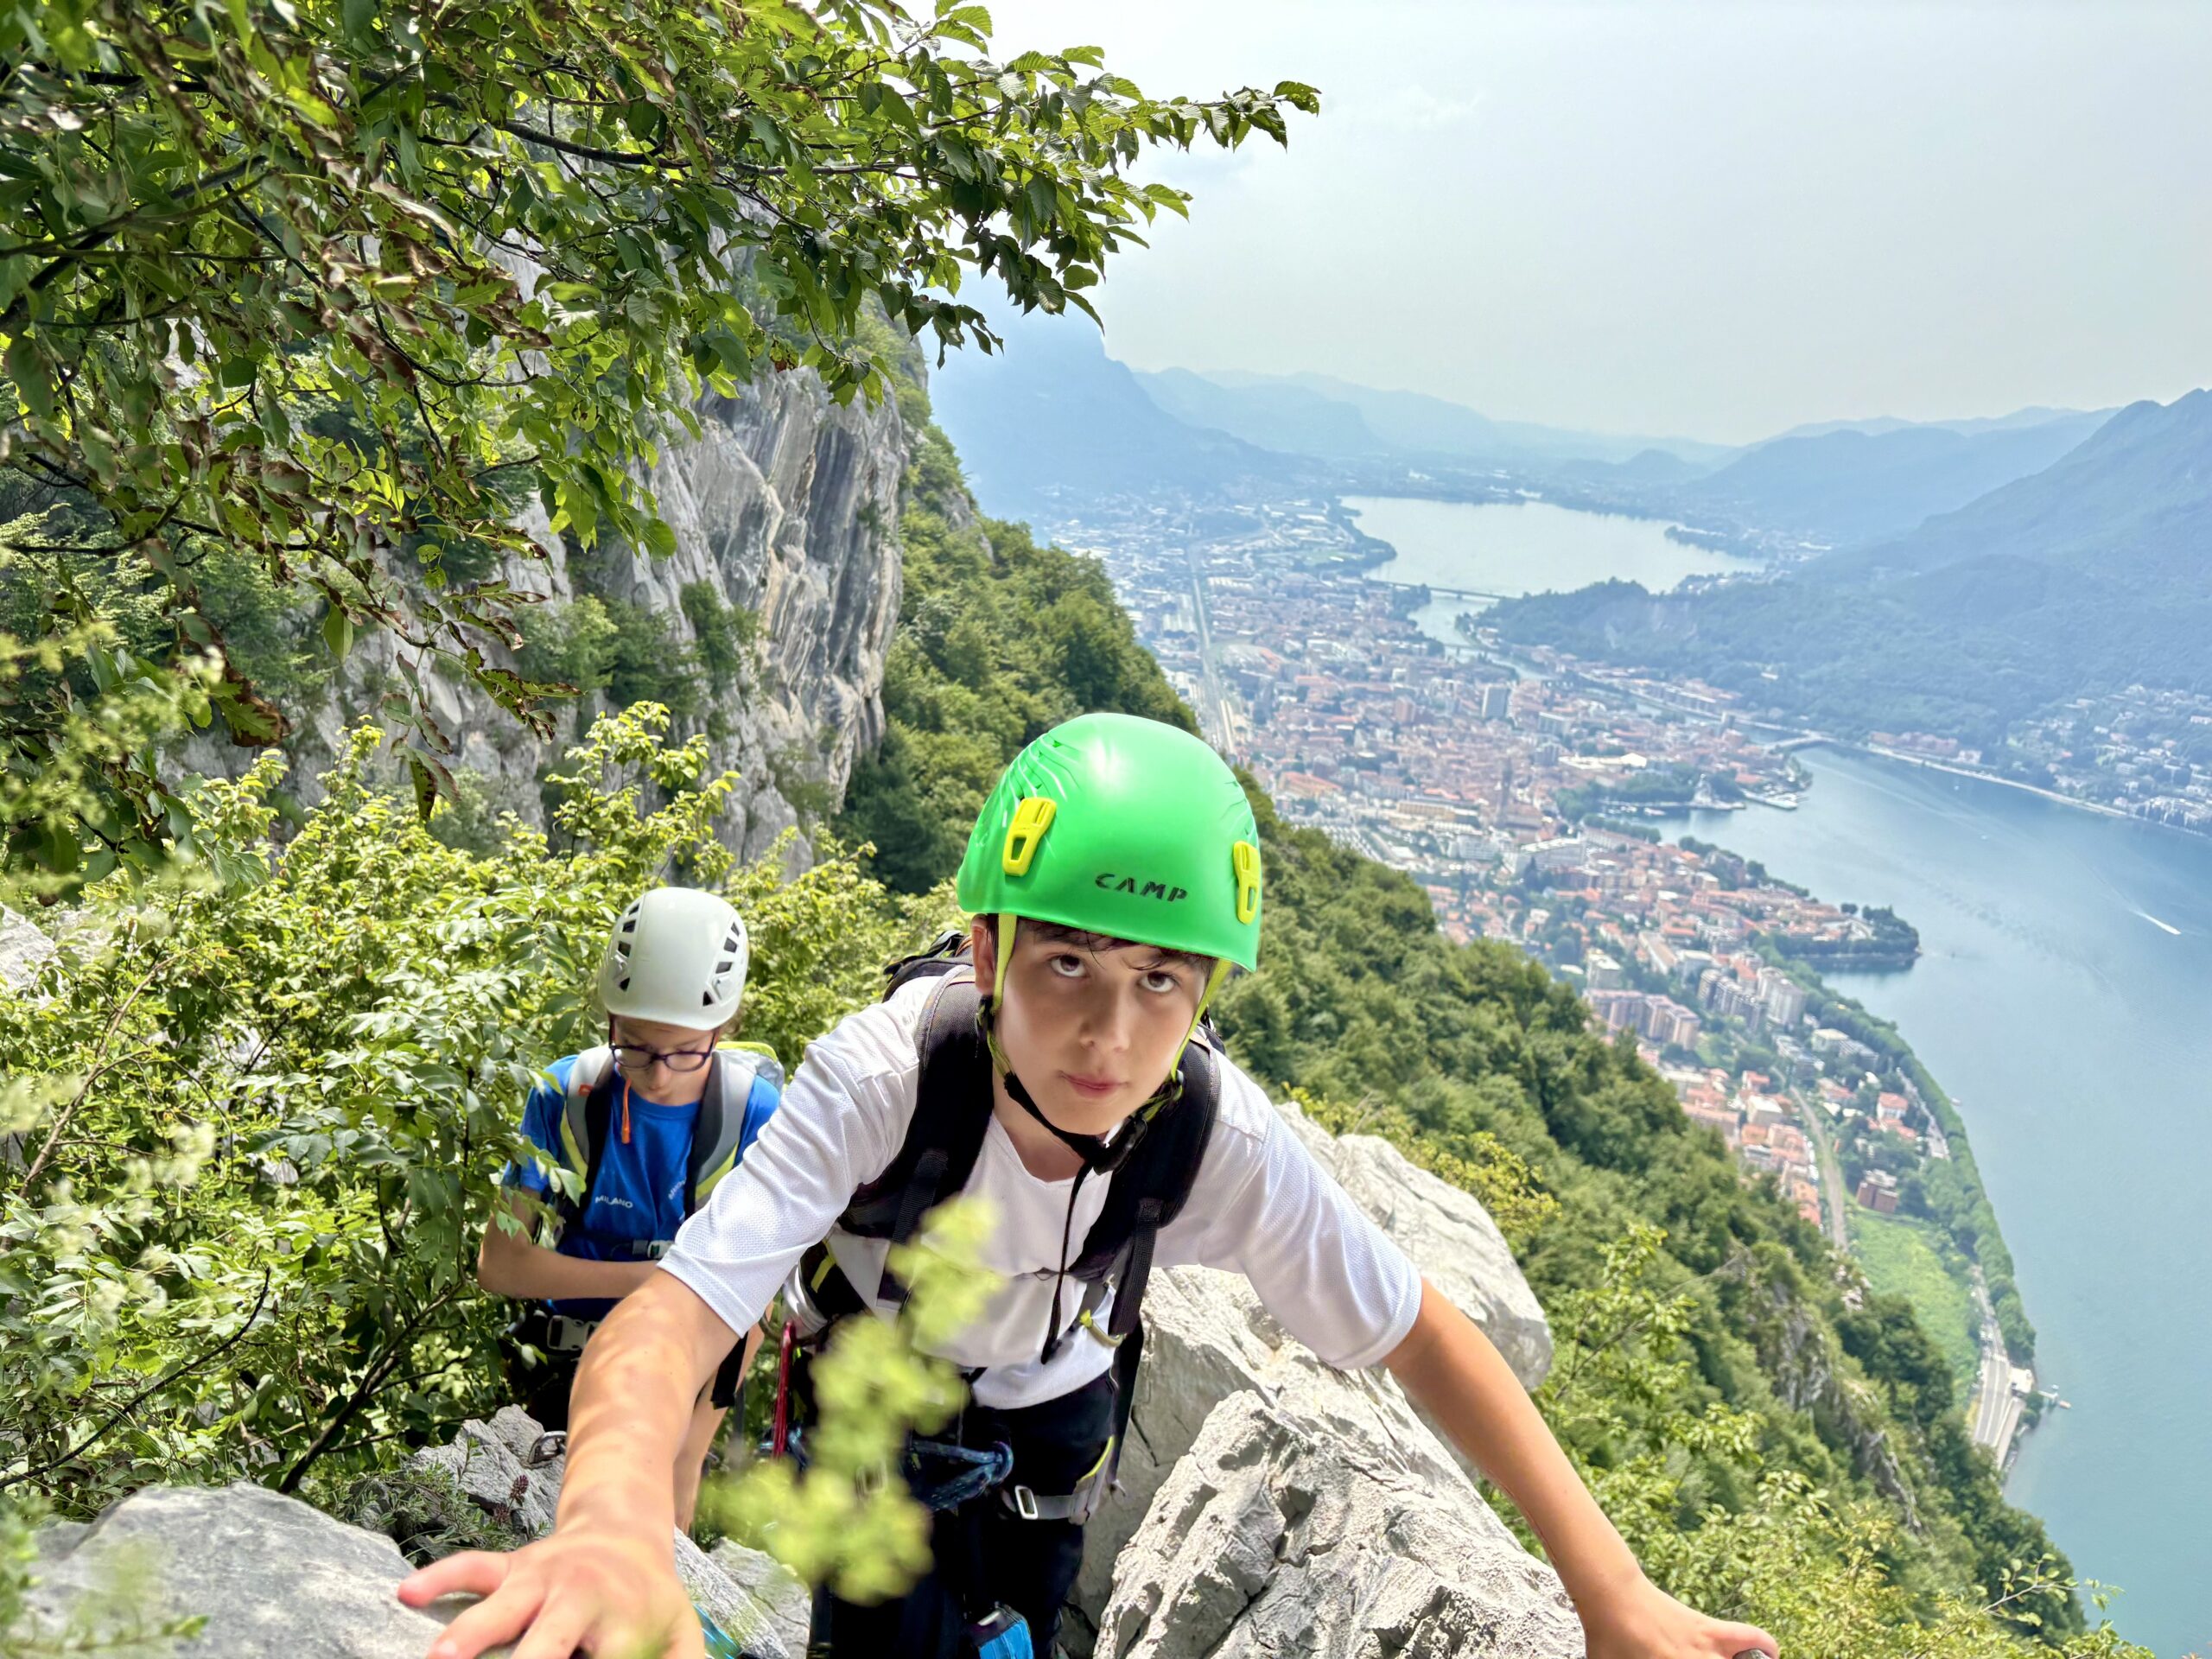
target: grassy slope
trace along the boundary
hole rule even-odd
[[[1977,1325],[1968,1290],[1948,1268],[1932,1230],[1910,1221],[1854,1208],[1851,1219],[1855,1255],[1866,1271],[1870,1285],[1878,1293],[1899,1297],[1910,1304],[1921,1325],[1940,1347],[1961,1387],[1961,1403],[1965,1404],[1979,1365]]]

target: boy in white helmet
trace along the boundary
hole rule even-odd
[[[510,1332],[509,1369],[528,1413],[548,1428],[567,1427],[569,1394],[585,1343],[616,1302],[647,1281],[682,1224],[752,1144],[779,1101],[780,1069],[772,1057],[720,1043],[740,1007],[749,957],[745,926],[725,899],[699,890],[670,887],[649,891],[630,905],[615,925],[600,969],[596,991],[608,1019],[607,1046],[556,1061],[542,1073],[525,1105],[523,1131],[540,1156],[509,1166],[505,1205],[524,1230],[487,1225],[479,1255],[478,1280],[486,1291],[531,1301]],[[690,1525],[702,1467],[743,1365],[758,1344],[757,1329],[696,1405],[676,1470],[678,1524]],[[532,1209],[523,1192],[551,1207],[558,1234],[550,1244],[532,1241]],[[567,1167],[583,1188],[575,1198],[561,1192],[550,1171]]]

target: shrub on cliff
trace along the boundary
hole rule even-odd
[[[147,1481],[260,1479],[292,1491],[307,1478],[365,1469],[502,1401],[496,1338],[507,1310],[474,1286],[475,1243],[536,1067],[598,1039],[585,996],[612,918],[640,887],[670,878],[724,889],[748,918],[757,945],[743,1027],[797,1064],[802,1042],[876,990],[876,969],[942,919],[929,900],[896,900],[835,849],[795,880],[772,858],[741,868],[710,827],[732,779],[704,775],[705,740],[664,747],[664,712],[646,704],[600,721],[560,777],[559,848],[510,818],[486,855],[446,847],[400,802],[364,783],[374,734],[358,733],[323,801],[280,847],[270,799],[283,769],[272,753],[245,780],[200,791],[197,877],[149,889],[97,886],[35,995],[0,995],[0,1126],[15,1154],[0,1159],[0,1491],[36,1491],[79,1516]]]

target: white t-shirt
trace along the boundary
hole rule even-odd
[[[756,1323],[806,1248],[824,1239],[852,1287],[874,1304],[887,1244],[844,1233],[836,1225],[857,1190],[882,1175],[898,1152],[916,1106],[917,1025],[937,982],[925,979],[849,1015],[815,1043],[755,1145],[680,1230],[662,1265],[700,1296],[734,1332]],[[1377,1363],[1409,1334],[1421,1303],[1421,1277],[1411,1262],[1321,1168],[1251,1078],[1223,1058],[1216,1125],[1187,1204],[1156,1238],[1154,1268],[1196,1263],[1245,1274],[1271,1314],[1327,1363],[1347,1370]],[[1111,1178],[1085,1177],[1069,1224],[1072,1179],[1043,1180],[1027,1171],[1006,1129],[994,1116],[964,1192],[988,1199],[1000,1220],[982,1259],[1007,1281],[984,1313],[939,1355],[963,1368],[986,1368],[973,1389],[978,1403],[1011,1408],[1061,1396],[1107,1370],[1112,1350],[1084,1332],[1063,1342],[1050,1363],[1039,1363],[1048,1324],[1065,1332],[1080,1311],[1084,1285],[1069,1276],[1054,1300],[1064,1230],[1071,1263],[1104,1205]]]

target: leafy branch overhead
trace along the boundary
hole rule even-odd
[[[1183,193],[1129,176],[1147,147],[1285,137],[1288,112],[1318,108],[1317,94],[1295,82],[1203,100],[1149,98],[1084,48],[993,60],[981,7],[946,5],[919,20],[880,0],[825,0],[811,8],[721,0],[21,0],[0,13],[0,476],[12,515],[41,511],[35,531],[11,534],[5,580],[40,588],[50,628],[85,626],[116,584],[161,595],[164,636],[130,654],[165,663],[225,646],[200,601],[211,558],[244,555],[299,601],[321,607],[326,650],[343,658],[363,629],[388,634],[397,677],[386,709],[429,771],[446,747],[420,677],[437,664],[543,728],[542,699],[557,690],[504,667],[527,588],[515,562],[545,558],[544,537],[673,549],[642,480],[662,445],[697,428],[690,406],[772,369],[811,368],[839,399],[880,395],[887,364],[861,339],[867,310],[944,347],[996,343],[962,285],[988,276],[1021,308],[1082,307],[1109,258]],[[283,715],[234,664],[213,686],[213,706],[241,742],[279,739]],[[10,709],[3,729],[20,753],[27,717]]]

